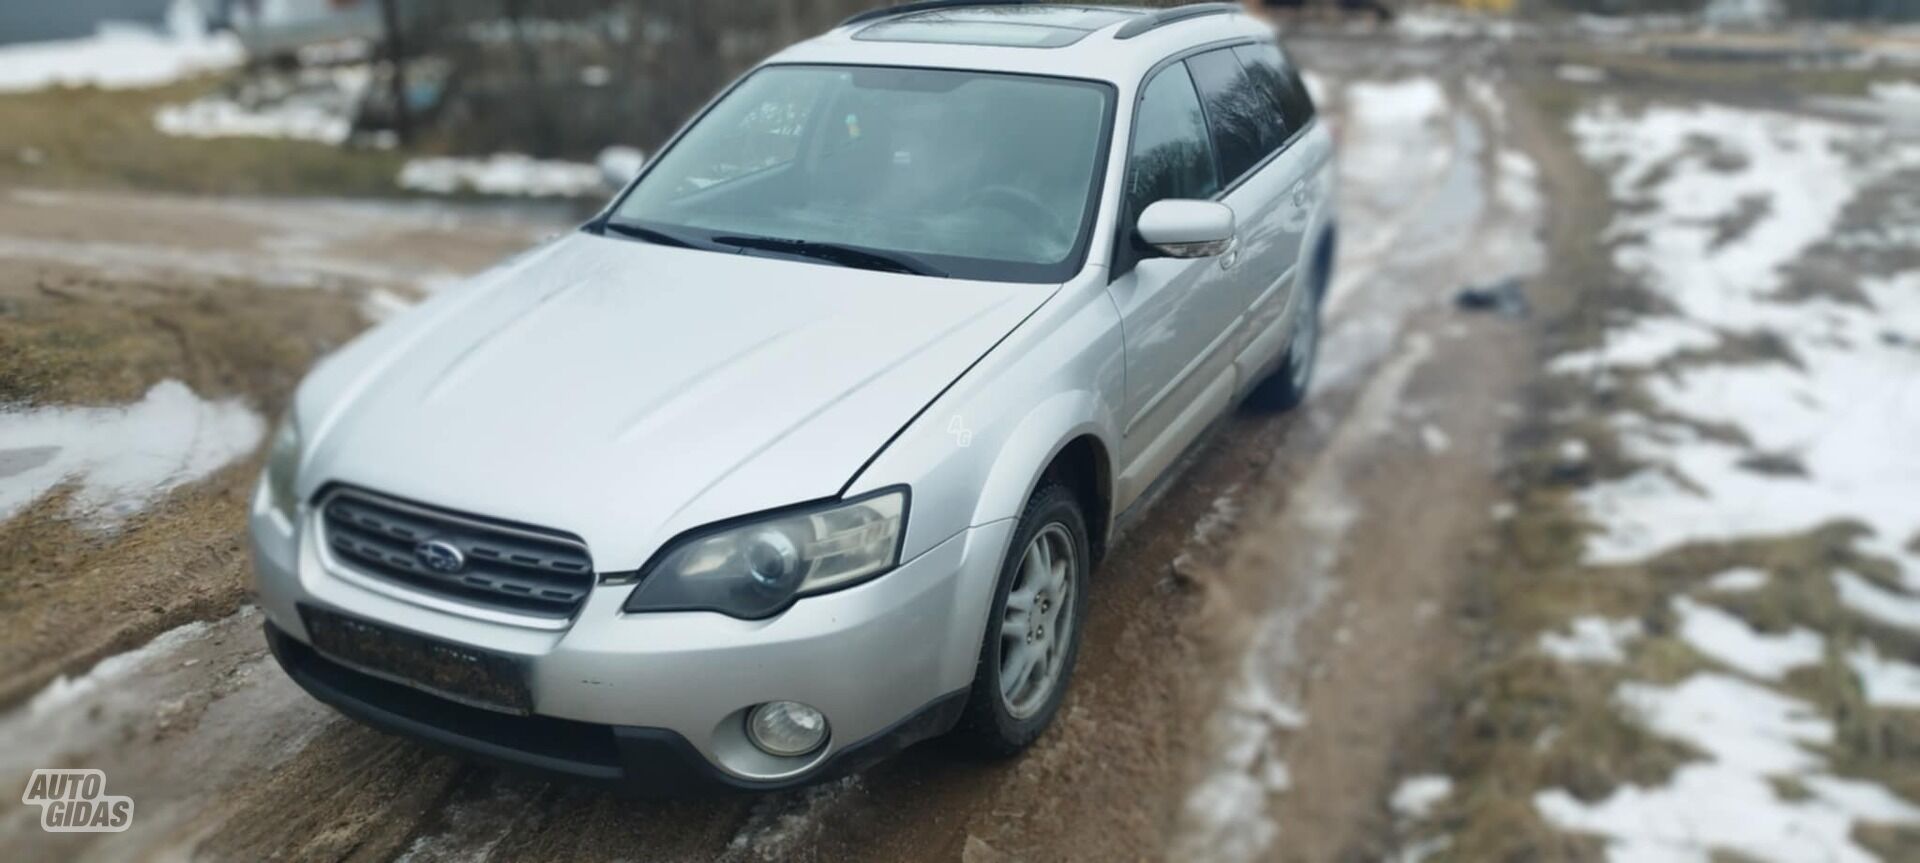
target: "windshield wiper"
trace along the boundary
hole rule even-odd
[[[630,222],[620,222],[609,219],[601,223],[604,230],[650,243],[685,248],[702,248],[695,243],[683,237],[654,228]]]
[[[947,273],[907,254],[894,252],[883,252],[852,246],[803,240],[748,236],[714,236],[712,242],[747,249],[756,249],[791,254],[857,268],[945,278]]]

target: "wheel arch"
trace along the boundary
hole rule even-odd
[[[1089,391],[1059,396],[1029,412],[998,458],[983,488],[974,523],[1016,516],[1044,481],[1056,480],[1074,491],[1086,512],[1095,561],[1103,556],[1112,527],[1113,449],[1096,400]]]
[[[1036,489],[1041,482],[1053,481],[1065,486],[1075,494],[1085,511],[1089,533],[1088,539],[1093,562],[1098,563],[1105,555],[1112,523],[1112,470],[1110,452],[1097,435],[1084,433],[1069,440],[1057,450],[1035,483]]]

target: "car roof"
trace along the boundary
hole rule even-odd
[[[1093,4],[978,4],[915,9],[911,5],[892,15],[881,11],[858,17],[820,36],[795,45],[769,59],[768,63],[883,65],[1001,71],[1092,79],[1130,86],[1167,56],[1195,46],[1235,39],[1272,37],[1272,25],[1234,9],[1181,18],[1148,29],[1144,19],[1169,10]]]

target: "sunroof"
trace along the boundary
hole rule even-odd
[[[1134,17],[1136,13],[1121,10],[1064,6],[1006,6],[961,8],[924,12],[883,20],[860,31],[854,36],[858,40],[978,45],[1004,47],[1056,48],[1074,44],[1096,30]]]

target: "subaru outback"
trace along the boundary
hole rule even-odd
[[[932,0],[863,14],[763,62],[715,98],[593,220],[379,326],[322,362],[300,385],[250,507],[251,544],[269,644],[284,670],[313,696],[362,721],[489,761],[652,793],[778,789],[856,770],[913,742],[945,734],[983,753],[1010,755],[1030,745],[1060,710],[1086,623],[1090,574],[1116,535],[1214,422],[1246,400],[1287,409],[1307,394],[1335,238],[1333,142],[1273,29],[1228,3],[1154,9]]]

